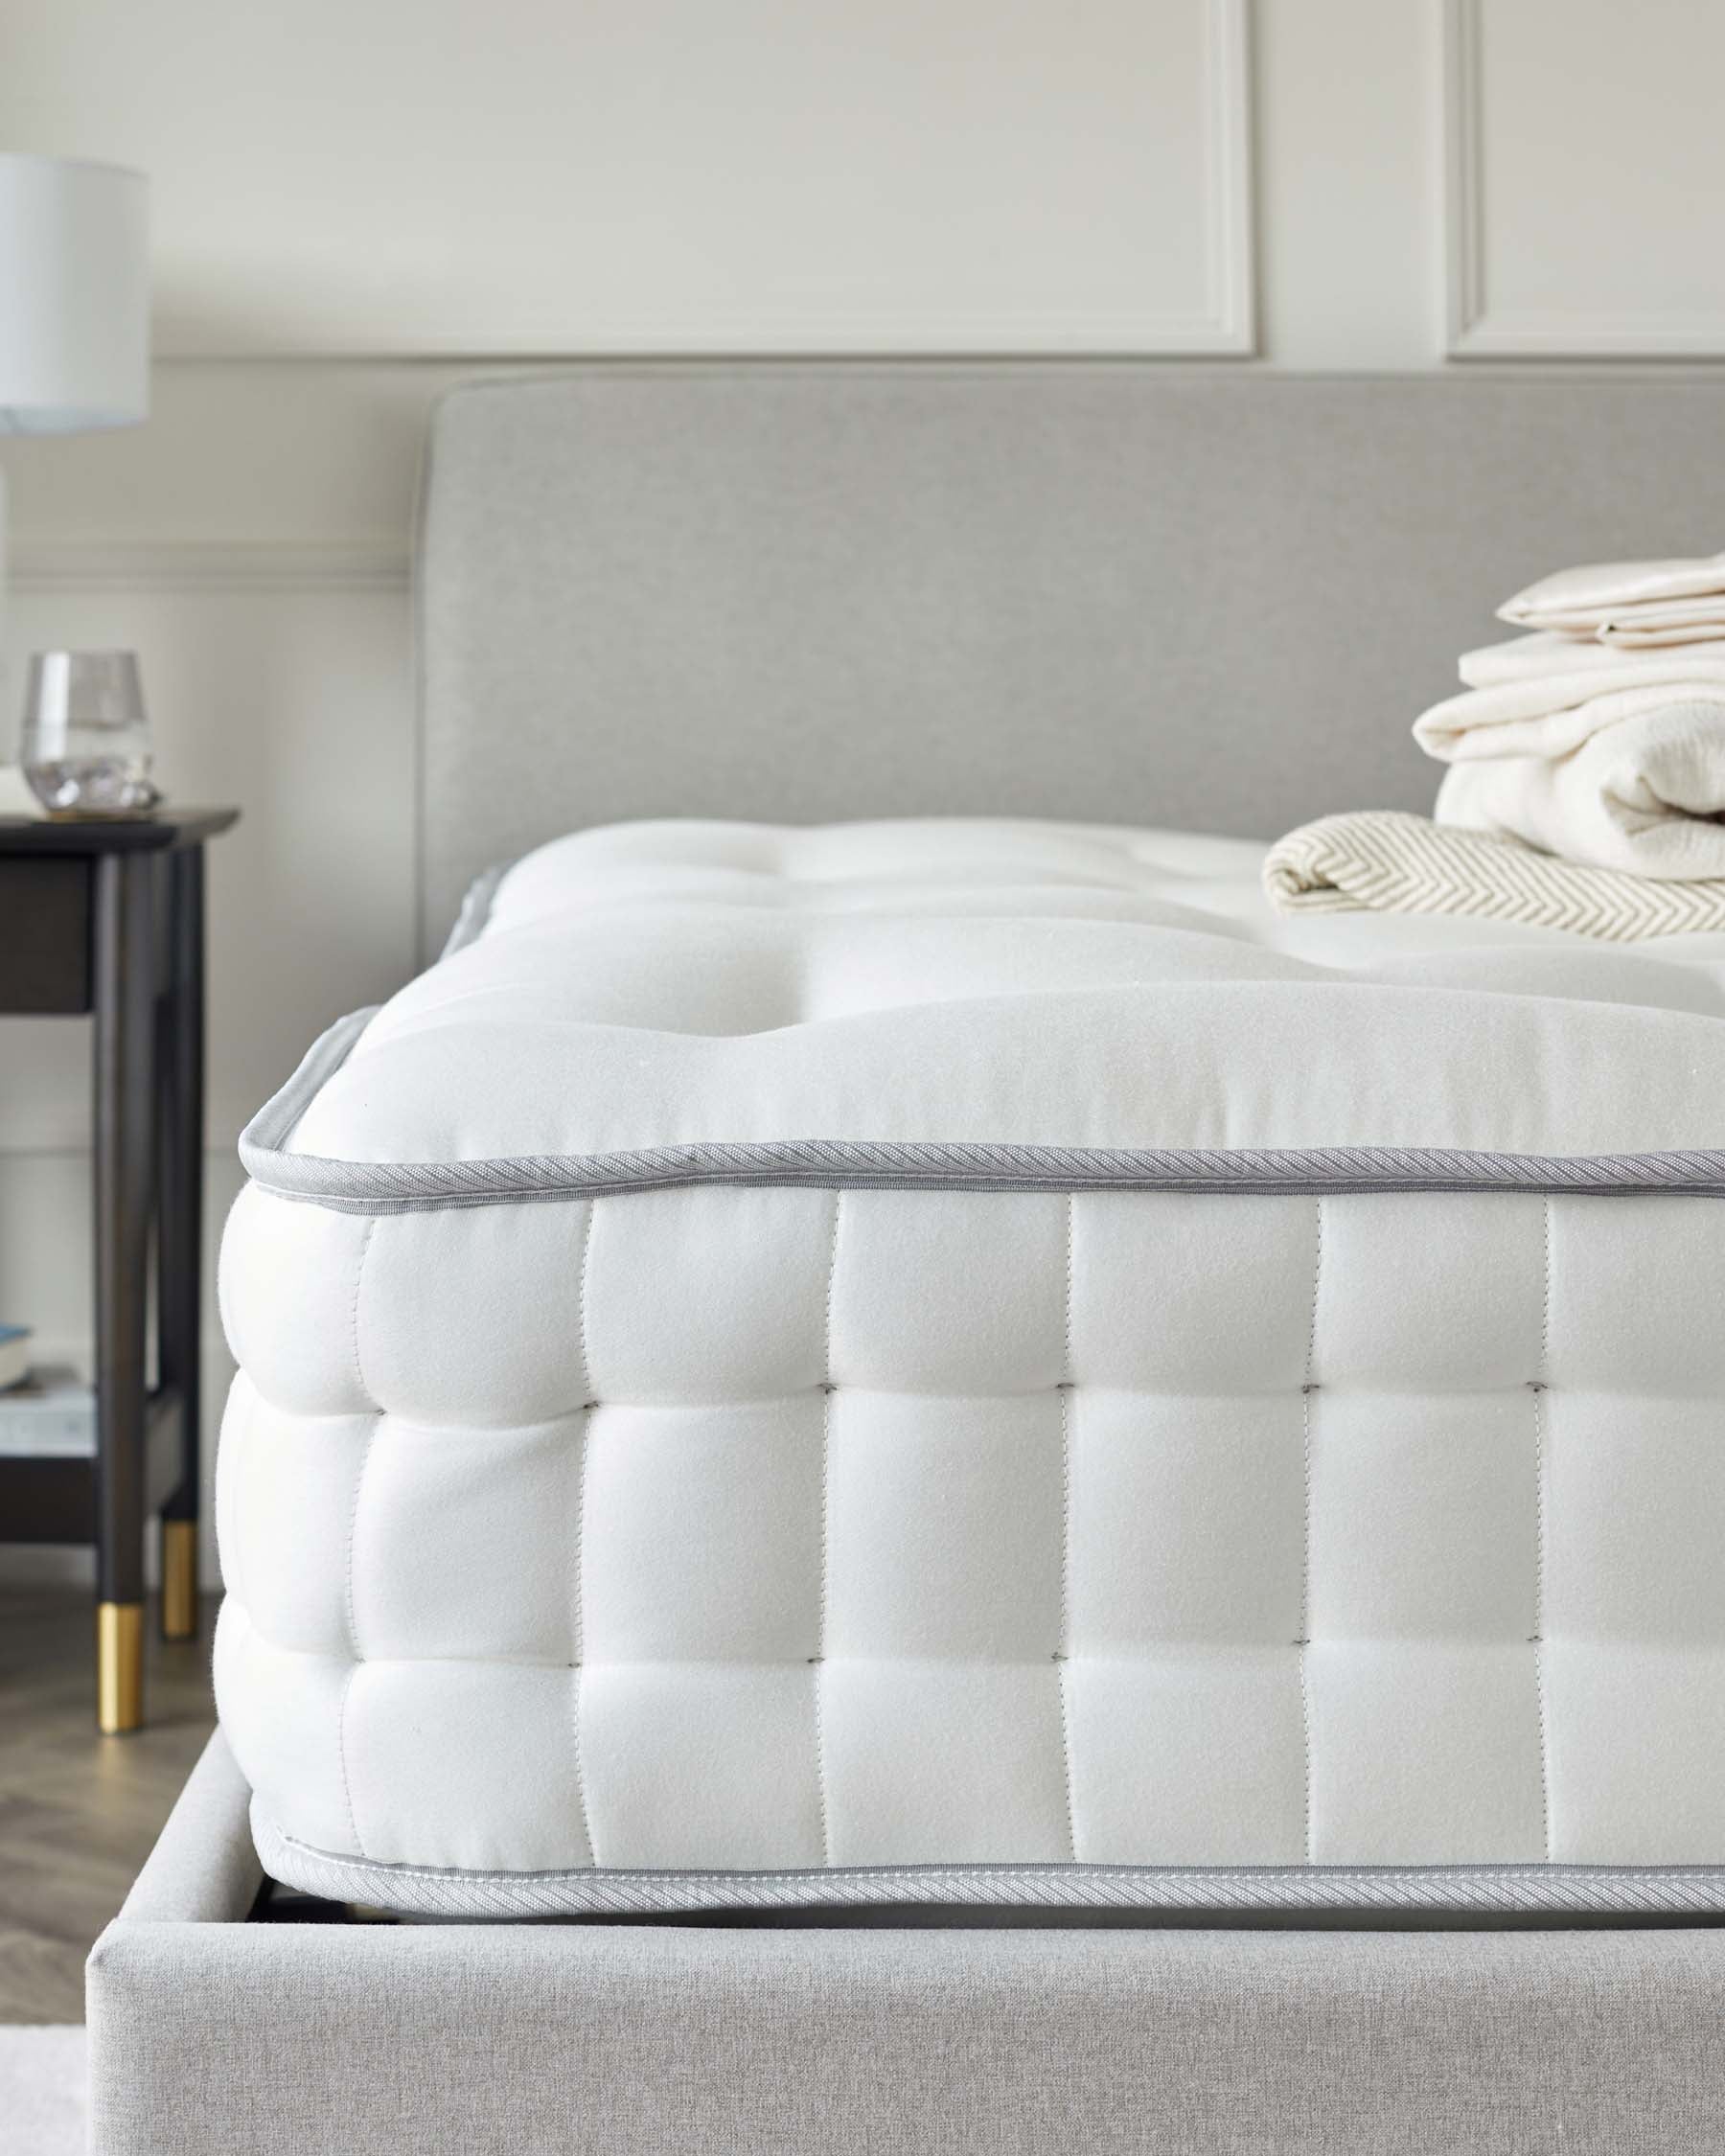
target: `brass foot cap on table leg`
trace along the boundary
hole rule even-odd
[[[97,1605],[98,1725],[103,1733],[121,1733],[137,1730],[143,1725],[143,1673],[144,1612],[141,1604],[102,1602]]]
[[[196,1522],[171,1520],[161,1523],[161,1623],[164,1640],[174,1640],[190,1639],[196,1635],[198,1619],[197,1590],[197,1534]]]

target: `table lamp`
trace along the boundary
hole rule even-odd
[[[148,180],[138,172],[85,160],[0,152],[0,436],[73,432],[134,424],[147,417],[149,398]],[[0,686],[6,682],[4,623],[6,508],[3,475],[0,471]],[[0,764],[10,760],[15,717],[9,689],[0,704]]]

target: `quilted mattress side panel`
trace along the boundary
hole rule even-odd
[[[364,1218],[247,1190],[232,1215],[220,1263],[224,1319],[240,1366],[220,1438],[218,1521],[227,1592],[216,1654],[220,1714],[264,1816],[291,1843],[334,1856],[466,1872],[843,1870],[900,1866],[1322,1867],[1725,1864],[1725,1206],[1671,1196],[1030,1194],[708,1186]]]

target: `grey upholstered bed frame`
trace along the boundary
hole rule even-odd
[[[945,811],[1107,818],[1262,833],[1346,804],[1426,805],[1432,779],[1404,735],[1504,592],[1566,561],[1725,544],[1725,378],[1509,378],[1310,380],[1128,365],[868,365],[598,367],[461,391],[439,410],[428,474],[421,578],[423,940],[434,950],[476,871],[573,825],[655,813],[792,819]],[[91,1959],[96,2156],[497,2156],[526,2149],[613,2156],[1004,2156],[1155,2151],[1161,2156],[1631,2156],[1725,2146],[1725,1932],[1711,1925],[1363,1929],[1357,1916],[1269,1928],[1154,1921],[1135,1927],[860,1924],[280,1925],[245,1921],[259,1884],[241,1776],[216,1738],[128,1903]]]
[[[199,1764],[125,1909],[95,1947],[88,1979],[94,2156],[1691,2156],[1725,2145],[1725,1933],[1714,1928],[1367,1929],[1332,1926],[1071,1928],[1024,1924],[898,1929],[890,1910],[830,1928],[802,1924],[309,1925],[246,1922],[261,1878],[245,1823],[249,1791],[218,1735]]]

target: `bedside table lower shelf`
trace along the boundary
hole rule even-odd
[[[94,1450],[84,1455],[0,1453],[0,1522],[5,1522],[3,1540],[22,1544],[90,1544],[95,1541],[98,1464]],[[177,1386],[156,1388],[147,1398],[143,1486],[145,1511],[159,1511],[181,1492],[186,1404]]]

